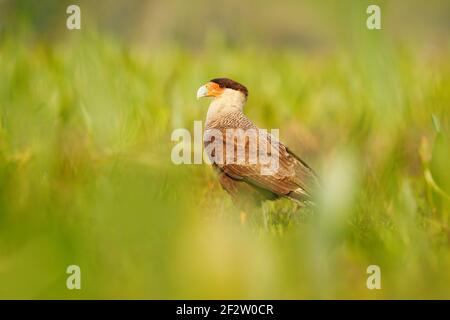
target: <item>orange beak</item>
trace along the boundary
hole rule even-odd
[[[200,87],[197,92],[197,97],[198,99],[202,97],[217,97],[221,95],[224,89],[220,87],[217,83],[212,82],[208,82],[208,83]]]

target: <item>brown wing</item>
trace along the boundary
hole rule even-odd
[[[270,155],[274,159],[278,158],[278,166],[271,173],[269,169],[264,172],[264,165],[259,162],[255,164],[250,162],[247,157],[244,163],[231,163],[217,164],[218,168],[233,179],[242,180],[252,185],[269,191],[277,195],[290,197],[302,201],[311,199],[311,194],[313,190],[318,184],[318,180],[316,175],[312,169],[303,161],[286,147],[273,138],[269,134],[259,134],[259,148],[263,142],[268,146],[267,150],[271,150]],[[245,151],[248,155],[250,146],[248,139],[233,139],[231,143],[237,148],[239,144],[245,143]],[[228,141],[224,141],[225,146]]]
[[[264,200],[274,200],[279,197],[279,195],[264,189],[255,186],[248,183],[241,179],[241,180],[232,178],[215,165],[214,167],[218,173],[219,181],[224,190],[226,190],[238,205],[247,208],[255,203],[259,203]]]

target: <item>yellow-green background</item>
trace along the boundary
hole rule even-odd
[[[335,298],[450,298],[449,162],[450,60],[450,3],[446,1],[254,1],[46,1],[0,1],[0,298],[103,298],[241,298],[264,299]],[[281,139],[320,173],[325,185],[315,214],[296,210],[285,200],[252,212],[242,226],[239,211],[221,189],[209,165],[174,165],[170,160],[172,130],[183,126],[193,132],[193,121],[205,118],[208,102],[194,99],[198,86],[219,75],[233,78],[246,85],[250,92],[246,113],[262,128],[280,128]],[[365,26],[367,5],[379,4],[382,11],[382,30],[369,31]],[[373,263],[382,267],[382,290],[366,289],[366,268]],[[65,28],[68,4],[81,6],[82,29],[71,31]],[[66,290],[67,265],[80,265],[82,290]]]

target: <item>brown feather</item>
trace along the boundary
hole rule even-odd
[[[231,179],[232,181],[221,182],[224,187],[230,194],[236,192],[234,184],[231,188],[230,183],[236,181],[240,183],[246,183],[259,191],[263,191],[272,198],[280,196],[285,196],[300,201],[310,200],[312,192],[318,184],[318,178],[312,169],[302,160],[281,143],[276,141],[272,141],[272,136],[258,131],[261,134],[259,144],[266,143],[273,146],[277,142],[279,146],[274,151],[279,158],[279,166],[277,171],[269,175],[263,175],[261,165],[259,162],[255,164],[250,163],[248,157],[246,157],[244,163],[216,163],[214,164],[221,176],[220,180]],[[227,141],[226,130],[231,128],[244,130],[251,129],[260,130],[241,112],[231,112],[210,123],[206,123],[206,129],[216,129],[222,132],[223,142],[223,159],[225,159],[226,145]],[[243,147],[247,156],[249,153],[249,144],[248,139],[233,139],[230,143],[232,143],[234,148]],[[209,144],[206,140],[205,147]]]

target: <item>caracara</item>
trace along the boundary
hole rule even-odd
[[[204,145],[206,150],[213,141],[216,145],[215,150],[208,154],[214,168],[218,174],[221,185],[233,198],[239,202],[244,198],[260,201],[268,199],[272,200],[282,197],[286,197],[303,204],[312,202],[311,196],[313,191],[318,186],[318,178],[312,169],[295,154],[265,130],[259,129],[254,124],[243,112],[243,108],[248,96],[248,89],[241,84],[228,78],[216,78],[199,88],[197,92],[197,98],[204,97],[213,97],[207,112],[204,137]],[[239,139],[249,131],[257,132],[258,142],[256,152],[258,156],[262,146],[266,147],[267,153],[271,157],[276,156],[278,161],[276,169],[271,172],[262,170],[263,164],[250,160],[250,140],[249,136]],[[245,152],[244,158],[237,161],[236,156],[239,148]],[[226,157],[230,150],[234,153],[230,160]],[[219,152],[216,143],[222,144],[223,148]],[[234,131],[234,137],[228,134],[229,130]],[[213,140],[208,132],[215,132]],[[218,161],[218,153],[222,156]]]

